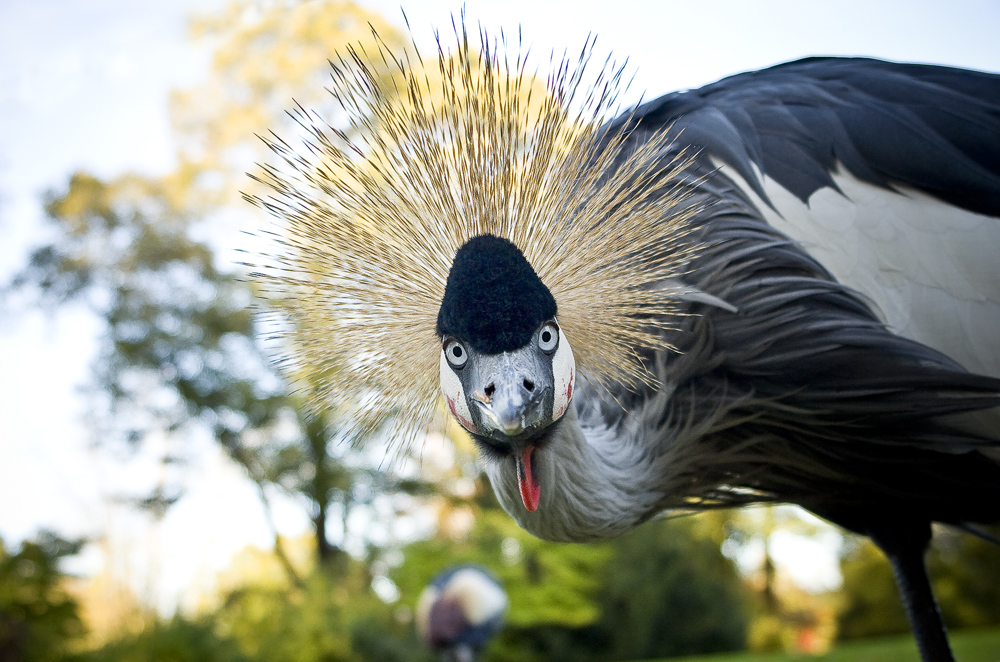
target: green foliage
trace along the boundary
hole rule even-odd
[[[934,589],[946,624],[952,628],[975,627],[1000,624],[1000,547],[993,543],[962,532],[941,528],[935,532],[934,544],[928,559],[928,566]],[[1000,535],[1000,529],[995,527],[988,532],[995,537]]]
[[[805,656],[799,653],[743,653],[677,658],[672,658],[670,662],[802,662],[806,660],[810,662],[921,662],[913,636],[893,636],[852,642],[838,646],[826,654]],[[959,662],[996,662],[1000,644],[1000,628],[949,633],[953,650]]]
[[[717,531],[697,519],[654,522],[610,543],[579,545],[549,543],[530,537],[497,508],[487,508],[477,517],[475,526],[465,539],[454,541],[438,538],[404,547],[405,562],[391,574],[406,605],[414,605],[423,586],[446,565],[473,562],[493,570],[504,586],[510,601],[506,628],[486,653],[486,660],[501,661],[561,660],[587,662],[738,649],[745,644],[749,602],[741,580],[712,537]]]
[[[441,537],[415,543],[404,548],[405,563],[391,574],[405,603],[414,606],[420,593],[434,575],[446,566],[463,563],[474,563],[490,569],[500,580],[508,594],[510,605],[506,621],[511,627],[528,627],[548,625],[579,627],[594,623],[601,613],[596,598],[601,573],[612,556],[608,545],[579,545],[548,543],[533,537],[518,527],[511,518],[497,508],[485,509],[477,516],[475,526],[466,538],[456,541]]]
[[[373,617],[360,618],[351,625],[351,636],[352,646],[359,659],[369,662],[435,662],[434,656],[422,643],[416,635],[415,630],[407,624],[395,619]]]
[[[928,571],[946,626],[953,628],[1000,624],[1000,551],[995,544],[967,534],[942,528],[936,531],[933,545],[927,556]],[[889,563],[875,545],[866,540],[857,539],[840,566],[844,580],[842,596],[846,604],[839,617],[840,637],[846,639],[877,635],[909,632],[909,627]]]
[[[302,569],[302,580],[295,584],[279,573],[265,571],[265,566],[273,567],[273,558],[266,554],[254,553],[243,557],[250,565],[244,583],[228,591],[222,603],[210,613],[217,630],[235,643],[246,659],[263,662],[338,662],[342,661],[401,662],[420,662],[426,652],[418,641],[407,615],[377,598],[370,587],[371,577],[366,563],[342,555],[336,564],[315,565]]]
[[[312,542],[305,538],[288,542],[288,552],[295,561],[300,580],[294,581],[280,569],[274,553],[248,547],[219,581],[224,588],[218,603],[204,608],[196,619],[178,616],[168,620],[152,619],[140,632],[120,638],[82,656],[80,662],[137,662],[141,661],[192,662],[217,660],[224,662],[424,662],[423,651],[408,621],[398,618],[394,609],[377,598],[371,590],[367,564],[342,555],[335,564],[318,565],[315,554],[308,554]]]
[[[293,588],[279,585],[248,585],[230,594],[216,616],[220,628],[236,642],[244,655],[253,660],[276,662],[346,662],[359,659],[353,654],[347,623],[349,619],[343,586],[338,586],[337,578],[321,570],[317,570],[304,577],[300,587]],[[361,593],[354,595],[359,602],[363,602],[364,586]]]
[[[391,574],[405,604],[415,606],[420,593],[434,575],[447,566],[462,563],[473,563],[490,569],[498,578],[508,594],[509,602],[505,628],[498,640],[487,648],[485,659],[497,661],[575,659],[561,656],[586,652],[580,645],[584,630],[599,620],[601,607],[597,600],[601,575],[611,559],[610,545],[579,545],[548,543],[532,537],[516,526],[512,519],[497,508],[489,508],[478,514],[473,530],[464,539],[452,540],[439,537],[404,547],[405,562]]]
[[[83,634],[83,627],[78,614],[78,602],[66,591],[66,578],[59,569],[58,564],[62,558],[76,554],[82,545],[81,541],[71,542],[47,532],[41,532],[35,541],[24,542],[17,553],[9,553],[0,540],[0,662],[45,662],[63,660],[75,639]]]
[[[614,542],[615,558],[605,575],[600,598],[603,614],[597,628],[612,642],[610,649],[611,659],[644,658],[741,649],[745,645],[749,616],[749,596],[732,563],[723,557],[715,541],[693,535],[697,522],[686,520],[669,520],[650,523]]]
[[[859,538],[854,540],[853,548],[841,561],[841,573],[843,577],[843,586],[841,594],[846,603],[839,616],[839,638],[847,639],[909,632],[909,625],[899,595],[890,565],[878,548],[868,540]]]
[[[249,662],[249,658],[243,656],[233,642],[216,635],[213,624],[209,621],[194,621],[177,616],[168,621],[155,622],[138,634],[127,637],[80,656],[80,662]]]

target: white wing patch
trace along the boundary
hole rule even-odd
[[[561,327],[559,345],[552,360],[554,394],[553,407],[553,422],[563,416],[570,404],[575,384],[575,361],[570,344]]]
[[[471,568],[464,568],[454,573],[445,586],[442,595],[442,599],[454,599],[462,606],[464,614],[470,624],[474,626],[479,625],[496,616],[507,608],[507,597],[501,588],[485,577],[478,571]]]
[[[440,382],[442,391],[448,407],[452,414],[465,429],[471,432],[475,431],[461,381],[450,366],[442,349],[440,360]]]
[[[808,206],[770,178],[762,177],[763,187],[778,213],[759,198],[733,168],[722,166],[722,170],[747,194],[772,226],[789,236],[829,270],[837,280],[867,296],[892,332],[939,350],[973,372],[1000,378],[1000,219],[965,211],[915,190],[897,186],[899,193],[866,184],[844,171],[832,174],[842,193],[825,187],[811,195]]]

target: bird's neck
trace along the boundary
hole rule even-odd
[[[570,407],[561,423],[554,427],[551,438],[536,450],[534,460],[541,487],[540,504],[535,512],[528,512],[522,503],[513,459],[488,463],[486,470],[501,506],[526,530],[543,539],[568,542],[580,542],[617,536],[633,528],[656,512],[662,495],[653,458],[642,450],[641,441],[627,423],[611,427],[601,422],[594,425],[582,424],[574,407]]]

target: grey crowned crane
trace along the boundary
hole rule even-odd
[[[420,595],[415,614],[418,631],[425,644],[439,655],[441,662],[471,662],[502,628],[508,601],[506,594],[496,578],[483,568],[471,565],[462,565],[446,569],[435,576]]]
[[[334,92],[352,126],[346,133],[332,130],[308,112],[298,111],[308,147],[297,153],[283,140],[271,143],[284,162],[258,177],[272,193],[251,199],[281,219],[279,255],[259,278],[282,296],[294,361],[330,406],[344,407],[362,427],[406,440],[435,417],[440,397],[477,446],[497,498],[519,525],[546,540],[587,541],[618,535],[669,509],[692,510],[756,503],[795,503],[850,530],[872,537],[891,561],[924,661],[953,659],[922,561],[934,521],[968,528],[1000,521],[1000,75],[866,59],[811,58],[731,77],[697,90],[669,94],[611,118],[620,68],[583,75],[591,50],[585,47],[579,63],[558,62],[544,87],[485,37],[475,51],[462,30],[455,49],[424,69],[423,60],[385,57],[398,67],[392,94],[381,86],[376,66],[356,52],[334,67]]]

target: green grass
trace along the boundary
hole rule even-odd
[[[898,636],[847,643],[836,647],[828,654],[819,656],[772,653],[746,653],[674,658],[669,662],[898,662],[919,662],[919,656],[912,636]],[[1000,662],[1000,627],[953,632],[950,637],[957,662]]]

